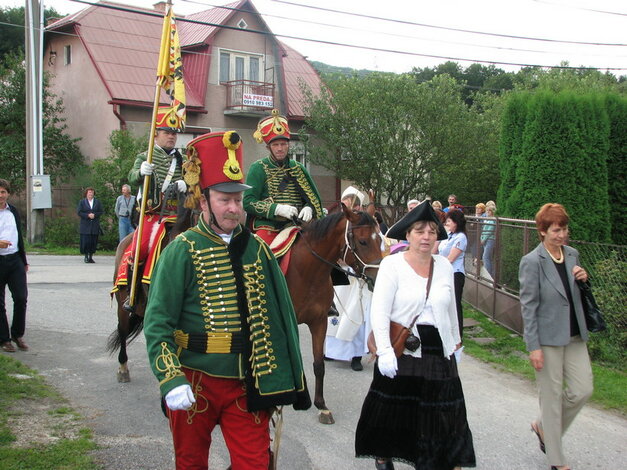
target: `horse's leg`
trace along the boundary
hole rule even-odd
[[[129,330],[129,313],[123,306],[126,296],[126,290],[116,293],[119,295],[118,302],[118,323],[117,332],[119,339],[119,350],[118,357],[119,367],[117,373],[117,379],[119,383],[125,383],[130,382],[130,373],[128,368],[127,343],[127,338]]]
[[[312,345],[314,361],[313,366],[315,381],[315,385],[314,404],[319,411],[319,422],[323,424],[334,424],[335,422],[332,413],[327,407],[325,402],[323,393],[324,385],[325,365],[323,356],[324,352],[324,343],[327,324],[326,311],[324,316],[317,316],[325,321],[316,321],[316,324],[312,324],[308,325],[312,336]]]

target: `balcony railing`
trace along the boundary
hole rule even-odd
[[[262,82],[246,80],[235,80],[223,83],[226,87],[226,110],[235,113],[249,114],[264,113],[268,110],[274,108],[274,84]]]

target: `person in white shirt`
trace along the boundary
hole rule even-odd
[[[429,201],[424,201],[388,230],[389,237],[409,241],[409,250],[385,257],[380,267],[371,305],[371,322],[376,345],[377,360],[372,382],[362,408],[356,432],[355,448],[357,457],[375,457],[375,467],[379,470],[394,470],[393,460],[409,463],[417,469],[437,469],[448,470],[465,466],[476,466],[472,435],[467,422],[464,397],[454,352],[462,346],[456,315],[453,270],[447,259],[431,253],[436,240],[446,238],[446,234]],[[395,354],[390,337],[390,321],[412,328],[413,342],[405,342],[405,349],[399,357]]]
[[[10,192],[10,183],[4,179],[0,179],[0,348],[6,352],[17,352],[11,341],[15,342],[20,350],[25,351],[29,349],[23,339],[25,324],[27,297],[27,281],[26,274],[28,268],[23,239],[19,214],[16,208],[8,203]],[[6,313],[5,300],[5,292],[7,285],[12,296],[13,302],[13,317],[10,329]]]

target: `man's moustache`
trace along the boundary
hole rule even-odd
[[[239,215],[231,214],[226,214],[222,217],[225,219],[231,220],[235,220],[239,221],[240,217]]]

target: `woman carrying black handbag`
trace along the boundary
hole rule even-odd
[[[524,325],[524,337],[531,364],[535,370],[540,402],[540,414],[537,420],[531,423],[531,428],[538,438],[541,451],[546,453],[551,469],[570,470],[562,444],[562,437],[593,392],[593,378],[587,346],[588,330],[584,316],[581,294],[576,281],[586,282],[589,274],[580,266],[578,251],[567,245],[569,217],[561,204],[545,204],[537,213],[535,219],[541,243],[521,260],[519,272],[520,288],[520,300]]]

